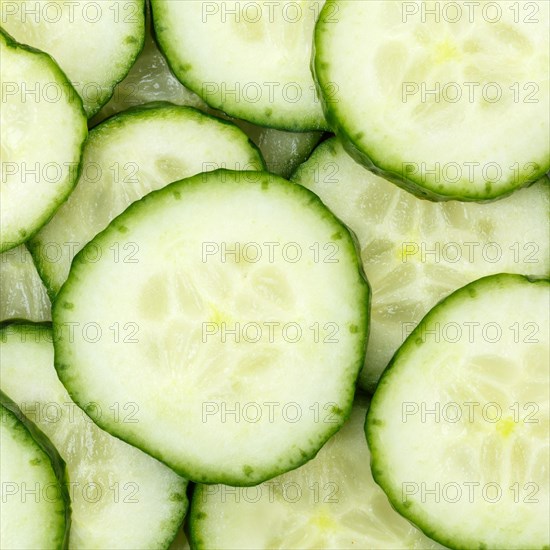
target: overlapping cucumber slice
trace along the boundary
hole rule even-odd
[[[53,214],[70,193],[77,179],[82,146],[87,135],[86,120],[80,99],[63,73],[49,55],[17,43],[0,28],[0,56],[2,61],[0,72],[1,96],[0,111],[2,122],[0,129],[1,157],[0,228],[0,252],[13,248],[29,239]]]
[[[374,478],[384,490],[397,510],[436,540],[458,549],[482,548],[539,549],[548,547],[549,487],[548,450],[550,363],[549,332],[550,302],[549,281],[531,279],[518,275],[500,274],[480,279],[458,290],[431,310],[399,350],[381,379],[372,401],[366,425]]]
[[[54,57],[82,99],[87,116],[91,117],[109,100],[116,84],[125,77],[143,46],[145,32],[144,17],[144,0],[103,0],[99,2],[80,0],[73,2],[39,2],[32,0],[0,0],[0,15],[3,27],[19,41],[47,52]]]
[[[263,168],[261,156],[245,134],[232,124],[215,119],[192,108],[175,106],[167,103],[153,103],[119,114],[93,129],[84,150],[81,174],[75,190],[49,223],[30,241],[29,246],[38,270],[53,298],[67,277],[71,262],[76,253],[130,204],[150,192],[176,180],[199,173],[221,168],[241,170],[254,170]],[[109,257],[114,262],[137,262],[140,243],[126,243],[124,248],[97,250],[95,257]]]
[[[70,523],[70,499],[65,487],[65,464],[47,437],[31,422],[22,413],[15,403],[4,393],[0,392],[0,458],[1,467],[0,471],[2,504],[0,508],[0,517],[2,528],[0,534],[0,546],[5,549],[24,550],[31,549],[58,550],[66,548],[68,530]]]
[[[327,128],[309,67],[311,54],[313,29],[324,0],[301,0],[297,2],[271,2],[262,0],[248,4],[233,1],[223,2],[171,2],[152,0],[152,5],[155,33],[160,46],[178,79],[211,106],[233,116],[264,126],[293,131],[322,130]]]
[[[139,423],[117,423],[90,410],[89,415],[103,428],[153,455],[193,481],[253,485],[307,462],[343,423],[351,408],[356,378],[362,364],[367,331],[369,294],[350,233],[309,190],[263,172],[235,172],[220,170],[173,183],[133,204],[80,252],[72,264],[70,275],[54,303],[53,318],[58,337],[55,342],[57,373],[77,403],[97,402],[104,409],[114,402],[130,401],[139,404]],[[138,262],[113,262],[107,255],[91,263],[87,255],[94,246],[107,251],[117,242],[122,247],[131,242],[139,244]],[[319,422],[315,415],[315,406],[331,414],[331,423]]]
[[[374,481],[370,471],[370,455],[364,436],[364,423],[367,406],[366,398],[358,396],[356,400],[351,416],[341,430],[328,442],[314,459],[297,469],[254,487],[231,487],[224,485],[198,485],[194,491],[190,517],[190,528],[193,545],[197,549],[286,549],[290,548],[313,549],[326,548],[347,550],[351,548],[372,549],[436,549],[442,546],[429,539],[392,509],[385,495]],[[324,410],[319,417],[321,422],[328,418]]]
[[[546,177],[534,185],[498,202],[483,205],[453,201],[438,203],[420,200],[362,167],[350,158],[335,138],[321,144],[307,162],[298,169],[292,179],[317,193],[328,207],[354,231],[359,241],[364,268],[373,290],[371,327],[365,365],[360,377],[360,384],[369,391],[373,390],[381,373],[397,349],[426,313],[441,299],[462,286],[482,276],[502,272],[547,276],[550,271],[550,226],[549,222],[550,188]]]
[[[368,168],[423,198],[442,200],[486,201],[502,197],[541,178],[550,169],[549,20],[550,4],[545,0],[516,4],[505,0],[471,4],[420,0],[415,2],[375,0],[327,0],[316,27],[314,68],[327,119],[353,156]]]
[[[97,427],[83,410],[76,405],[60,382],[55,372],[51,329],[48,325],[12,324],[0,329],[0,348],[2,363],[0,367],[2,391],[8,392],[24,413],[39,426],[55,445],[67,465],[69,479],[67,486],[72,503],[72,524],[70,534],[70,547],[79,549],[100,548],[166,548],[174,537],[186,511],[187,504],[186,489],[187,482],[162,464],[135,448],[111,436]],[[94,409],[96,415],[108,417],[115,423],[131,424],[139,421],[140,405],[125,397],[120,401],[100,404],[91,402],[82,405],[88,410]]]

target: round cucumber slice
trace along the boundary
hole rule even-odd
[[[31,256],[24,245],[21,245],[0,254],[0,322],[10,319],[26,319],[39,322],[51,320],[51,304],[45,288],[35,267]]]
[[[257,170],[263,168],[263,162],[258,151],[243,132],[230,123],[216,119],[192,108],[175,106],[167,103],[153,103],[130,110],[111,118],[92,130],[84,149],[81,174],[73,193],[52,219],[29,243],[29,249],[51,296],[55,296],[67,277],[72,259],[76,253],[130,204],[150,192],[182,178],[220,168],[240,170]],[[113,261],[135,262],[139,244],[128,244],[126,249],[97,251],[102,255],[110,255]]]
[[[336,138],[322,143],[307,161],[293,174],[292,179],[316,193],[323,201],[356,235],[359,241],[364,269],[373,290],[370,329],[365,365],[359,379],[360,385],[369,392],[373,391],[382,372],[395,352],[424,316],[435,304],[455,290],[483,276],[504,272],[543,276],[550,275],[550,183],[546,177],[535,184],[495,203],[483,204],[450,201],[438,203],[420,200],[353,161]]]
[[[50,325],[12,324],[0,329],[1,375],[1,386],[16,402],[21,410],[42,429],[55,445],[66,463],[69,477],[67,488],[72,501],[72,519],[69,546],[76,549],[99,549],[168,548],[187,509],[186,481],[156,460],[98,428],[82,410],[76,406],[55,373],[52,341],[53,337]],[[137,419],[138,405],[125,398],[100,410],[97,403],[85,403],[87,409],[96,408],[96,413],[108,416],[118,423],[133,423]],[[23,548],[36,548],[30,545]]]
[[[310,70],[310,63],[313,29],[324,0],[308,0],[273,2],[263,0],[247,3],[232,0],[221,2],[171,2],[153,0],[151,4],[156,38],[174,73],[183,84],[197,94],[212,107],[223,111],[229,115],[264,126],[293,131],[323,130],[327,128]]]
[[[0,252],[13,248],[27,240],[47,221],[72,190],[77,178],[82,147],[87,135],[87,126],[80,99],[60,69],[49,55],[17,43],[0,28],[0,57],[2,61],[0,73],[2,123],[0,129],[1,156],[0,219]]]
[[[372,475],[385,491],[394,507],[431,537],[454,548],[541,549],[548,547],[549,487],[548,421],[550,372],[549,325],[550,297],[548,280],[534,280],[519,275],[499,274],[478,280],[457,291],[431,310],[399,350],[380,380],[367,416],[366,431],[372,455]]]
[[[116,424],[90,410],[93,420],[115,436],[140,447],[192,481],[252,485],[299,466],[313,456],[345,420],[351,407],[356,377],[362,364],[367,332],[369,294],[350,233],[310,191],[267,173],[217,170],[174,183],[133,204],[80,252],[73,262],[70,275],[54,303],[56,366],[60,378],[78,405],[94,400],[101,405],[128,400],[140,404],[138,424]],[[95,262],[87,261],[91,248],[110,249],[115,242],[123,246],[129,241],[140,245],[136,263],[114,262],[106,254]],[[313,411],[317,403],[333,412],[333,423],[318,423]]]
[[[421,197],[436,200],[488,201],[502,197],[541,178],[550,168],[549,22],[550,3],[543,0],[524,5],[503,0],[465,5],[456,2],[327,0],[316,26],[314,69],[327,119],[353,156],[368,168]]]
[[[54,57],[68,77],[81,98],[88,117],[92,117],[111,96],[115,85],[125,77],[142,48],[144,39],[144,0],[102,0],[98,2],[83,0],[68,2],[38,2],[34,0],[0,0],[0,15],[3,28],[21,42],[43,50]]]
[[[357,396],[350,418],[338,433],[325,444],[316,457],[301,467],[255,487],[231,487],[223,485],[198,485],[194,490],[190,516],[191,538],[195,549],[233,549],[268,550],[293,548],[308,549],[326,548],[347,550],[351,548],[372,549],[440,549],[440,545],[429,539],[392,509],[384,493],[374,481],[369,468],[370,456],[364,435],[364,424],[367,407],[366,399]],[[319,416],[320,422],[329,419],[327,412],[321,410]]]
[[[0,535],[0,548],[19,550],[35,549],[40,550],[60,549],[66,547],[66,536],[70,523],[70,500],[64,487],[65,477],[65,466],[54,447],[44,434],[25,417],[9,397],[0,391],[0,448],[1,462],[0,476],[2,491],[2,505],[0,509],[0,520],[2,524]]]

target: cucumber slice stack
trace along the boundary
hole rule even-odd
[[[255,487],[247,488],[218,485],[198,485],[194,491],[190,519],[191,540],[195,549],[248,549],[253,550],[298,548],[305,549],[334,548],[419,549],[437,549],[443,547],[426,537],[391,508],[383,492],[373,479],[369,467],[370,455],[363,432],[368,400],[359,396],[356,400],[351,416],[343,427],[321,450],[315,458],[303,466]],[[320,422],[330,419],[325,411],[320,411]]]
[[[352,156],[368,168],[423,198],[438,200],[488,201],[508,194],[541,178],[550,168],[550,100],[548,75],[550,44],[548,29],[550,3],[545,0],[516,5],[506,0],[470,4],[451,2],[368,0],[327,0],[316,27],[314,69],[327,119]]]
[[[70,523],[70,507],[68,495],[65,489],[65,465],[55,449],[46,436],[26,418],[8,396],[0,391],[0,439],[2,503],[0,510],[0,520],[2,524],[0,535],[0,547],[7,549],[42,549],[65,548],[66,536]]]
[[[66,463],[68,475],[67,488],[72,508],[72,519],[69,546],[78,549],[101,548],[166,548],[174,537],[187,508],[186,488],[187,482],[162,464],[133,447],[111,436],[97,427],[84,411],[75,405],[55,374],[51,328],[47,325],[11,324],[0,330],[1,376],[1,387],[44,432],[51,440]],[[86,403],[87,407],[104,416],[110,416],[116,423],[134,423],[139,417],[139,404],[127,400],[112,403],[101,411],[96,403]],[[56,548],[54,544],[45,546],[29,545],[23,548]],[[4,475],[4,460],[2,455],[2,475]]]
[[[351,408],[356,377],[363,362],[370,292],[362,275],[351,235],[311,191],[267,173],[218,170],[174,183],[135,202],[78,254],[53,307],[57,374],[80,406],[92,400],[105,409],[110,403],[130,401],[140,404],[139,423],[122,424],[88,411],[93,420],[109,432],[141,448],[193,481],[253,485],[298,466],[311,458],[346,419]],[[114,262],[106,254],[93,263],[87,259],[91,248],[106,249],[131,242],[139,244],[138,262]],[[316,405],[331,412],[332,423],[320,423],[314,415]]]
[[[331,210],[353,230],[359,241],[364,269],[373,290],[370,332],[365,364],[359,379],[360,385],[369,392],[373,391],[382,372],[404,340],[432,307],[455,290],[481,277],[502,272],[542,276],[550,275],[550,185],[547,177],[533,185],[497,202],[482,205],[455,201],[439,202],[423,201],[362,167],[349,157],[340,142],[333,138],[322,143],[292,177],[294,181],[309,188],[319,196]]]
[[[455,292],[431,311],[402,346],[381,378],[367,417],[366,432],[372,455],[373,476],[387,494],[393,506],[435,540],[458,549],[481,548],[545,548],[548,544],[548,525],[550,496],[548,430],[550,370],[549,323],[550,299],[548,280],[533,280],[522,276],[502,274],[480,279]]]
[[[39,2],[32,0],[0,0],[0,14],[2,27],[19,41],[49,53],[57,62],[68,77],[81,98],[88,118],[93,116],[111,97],[115,85],[125,77],[143,47],[145,33],[144,18],[144,0],[103,0],[99,2],[80,0],[69,2]]]
[[[13,248],[29,239],[48,219],[71,192],[77,178],[82,146],[87,135],[87,126],[80,99],[65,76],[50,56],[16,42],[0,28],[1,86],[1,177],[2,181],[0,200],[0,252]]]

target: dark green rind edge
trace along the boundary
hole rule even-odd
[[[82,117],[81,134],[80,145],[74,148],[78,151],[78,155],[75,159],[78,163],[76,170],[69,169],[66,180],[63,186],[65,188],[64,192],[60,192],[58,200],[54,200],[51,206],[34,225],[34,226],[27,230],[27,234],[16,241],[5,241],[8,245],[0,245],[0,253],[4,252],[22,244],[31,238],[52,218],[56,211],[67,199],[74,188],[80,176],[82,165],[82,153],[88,134],[87,121],[81,98],[74,88],[65,74],[50,55],[46,53],[26,45],[17,42],[0,26],[0,40],[4,41],[7,47],[17,50],[20,49],[25,52],[34,54],[41,57],[43,62],[49,65],[53,74],[57,76],[59,83],[69,91],[66,95],[67,105],[71,105]],[[78,141],[78,132],[75,131],[75,137]],[[69,177],[74,173],[74,178]]]
[[[362,148],[358,142],[354,140],[352,133],[348,130],[344,121],[339,120],[336,110],[332,105],[335,101],[326,90],[326,84],[331,85],[330,81],[325,83],[325,69],[322,65],[326,63],[321,60],[323,50],[321,46],[325,19],[330,5],[335,5],[342,0],[327,0],[320,14],[314,33],[311,68],[317,90],[327,122],[335,133],[350,156],[357,162],[375,174],[388,180],[421,199],[437,202],[455,200],[463,202],[489,203],[503,198],[512,194],[521,188],[530,186],[543,177],[550,169],[550,157],[539,168],[538,172],[530,176],[529,180],[524,180],[517,183],[508,183],[505,188],[500,187],[497,192],[475,193],[467,194],[462,190],[451,187],[447,191],[435,188],[409,177],[389,166],[385,166],[385,162],[376,158],[374,154]],[[327,22],[331,23],[330,16],[336,12],[332,11],[328,15]]]
[[[13,400],[0,390],[0,405],[4,407],[24,428],[28,432],[29,436],[47,457],[50,463],[56,479],[61,500],[64,505],[65,511],[62,528],[63,532],[59,533],[60,541],[57,547],[64,550],[68,549],[71,520],[71,503],[67,487],[69,479],[65,463],[48,437],[31,421],[24,415]]]
[[[184,463],[171,463],[155,449],[150,448],[146,440],[132,435],[116,434],[117,425],[113,428],[105,418],[98,417],[96,410],[86,411],[92,420],[102,429],[114,436],[136,447],[165,464],[181,476],[194,482],[206,484],[216,484],[221,483],[234,486],[253,486],[298,467],[315,457],[318,452],[330,437],[340,429],[351,413],[357,377],[363,365],[368,335],[371,297],[370,287],[357,254],[355,237],[322,202],[317,195],[304,187],[267,172],[238,172],[227,170],[216,170],[174,182],[163,188],[152,192],[132,204],[114,220],[76,255],[71,266],[69,277],[54,300],[52,306],[52,315],[54,330],[58,323],[62,327],[66,293],[70,292],[74,279],[78,279],[81,271],[86,271],[86,257],[90,243],[95,244],[109,238],[111,233],[117,233],[126,220],[138,215],[152,203],[163,196],[183,192],[188,186],[205,185],[210,184],[222,174],[229,178],[235,179],[242,184],[244,179],[262,178],[270,183],[274,181],[285,186],[289,189],[309,197],[309,204],[315,207],[339,229],[342,230],[342,240],[346,241],[349,254],[357,273],[357,289],[362,295],[357,301],[362,304],[361,326],[357,333],[358,348],[356,352],[357,358],[353,367],[353,376],[349,382],[350,388],[347,407],[341,411],[339,423],[331,425],[320,439],[320,444],[309,453],[301,452],[302,456],[289,466],[275,468],[267,474],[243,477],[220,475],[211,477],[200,472],[200,468]],[[87,398],[80,398],[78,388],[71,386],[66,376],[66,371],[75,367],[63,361],[64,351],[63,340],[56,337],[54,341],[56,371],[72,400],[78,405],[89,402]],[[247,184],[257,185],[248,181]]]
[[[456,301],[460,302],[465,298],[475,300],[478,290],[483,291],[484,287],[493,287],[495,283],[503,286],[511,283],[532,284],[550,286],[550,279],[506,273],[501,273],[480,278],[460,288],[437,303],[425,316],[396,352],[388,365],[382,373],[365,419],[364,431],[371,454],[371,469],[373,478],[385,493],[393,509],[420,530],[428,537],[445,546],[457,550],[470,550],[474,549],[485,550],[489,547],[482,541],[478,541],[476,546],[470,541],[460,542],[419,519],[414,514],[411,507],[404,506],[399,495],[394,491],[391,480],[386,479],[385,465],[379,462],[379,456],[377,444],[377,431],[383,429],[384,420],[376,416],[379,402],[383,400],[386,392],[391,392],[391,381],[406,364],[406,357],[409,352],[409,348],[414,347],[416,338],[422,336],[422,330],[432,319],[437,317],[441,308],[451,305]],[[543,543],[540,550],[547,550],[548,546]]]
[[[165,101],[155,101],[136,106],[112,115],[90,130],[88,141],[92,141],[97,133],[104,133],[113,130],[118,130],[128,122],[140,118],[145,119],[154,118],[160,114],[165,115],[171,111],[180,115],[187,114],[190,118],[199,122],[206,121],[214,121],[230,128],[237,135],[242,133],[242,137],[256,156],[251,162],[257,163],[258,169],[265,170],[266,166],[260,150],[255,144],[237,125],[230,121],[218,118],[193,107],[176,105]],[[26,244],[38,273],[46,288],[48,295],[52,303],[60,289],[50,276],[48,270],[40,260],[41,256],[40,251],[42,244],[40,240],[33,237]],[[79,177],[75,183],[75,188],[79,181]]]
[[[126,58],[126,68],[120,72],[116,78],[108,83],[103,84],[108,88],[102,90],[104,93],[92,104],[90,104],[86,114],[88,119],[92,119],[112,97],[115,91],[116,85],[122,81],[127,76],[143,49],[145,44],[146,28],[145,22],[146,4],[146,0],[134,0],[137,5],[141,4],[141,8],[135,16],[139,16],[139,21],[136,22],[134,36],[137,40],[137,45],[132,54]]]
[[[24,335],[25,337],[35,335],[35,342],[44,341],[53,344],[54,338],[52,322],[42,322],[38,323],[29,321],[24,319],[17,319],[0,322],[0,344],[7,342],[7,332],[11,331],[15,334],[19,333]],[[183,497],[182,502],[183,505],[180,513],[171,524],[169,534],[163,537],[163,541],[158,543],[160,548],[168,549],[173,540],[176,538],[179,528],[186,517],[189,507],[189,500],[186,492],[188,484],[188,479],[181,478],[183,483],[181,489]],[[55,473],[62,483],[63,489],[63,493],[69,498],[68,492],[66,488],[69,479],[64,460],[59,457],[63,467],[65,475],[61,477]],[[69,500],[68,521],[63,550],[67,550],[70,530],[70,498]],[[53,448],[53,445],[47,437],[36,427],[32,421],[28,421],[35,429],[39,431]],[[15,403],[14,405],[24,419],[25,418]],[[54,447],[55,453],[59,456],[58,452]],[[0,390],[0,395],[3,396],[2,392]]]
[[[210,107],[221,111],[231,117],[238,118],[259,126],[298,133],[329,130],[331,126],[320,121],[316,123],[300,120],[298,116],[293,117],[293,124],[286,123],[282,120],[273,120],[268,116],[263,116],[259,113],[247,109],[247,102],[242,102],[244,109],[233,103],[213,103],[211,98],[203,93],[203,81],[199,78],[193,78],[190,71],[184,70],[177,58],[177,54],[172,55],[172,50],[169,36],[165,38],[164,35],[167,30],[167,26],[162,24],[162,20],[167,17],[163,12],[162,5],[166,0],[150,0],[152,16],[152,27],[153,37],[159,49],[165,58],[171,71],[180,83],[200,97]]]

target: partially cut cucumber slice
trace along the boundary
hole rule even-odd
[[[67,534],[70,522],[70,504],[68,494],[64,487],[65,479],[65,466],[54,447],[44,434],[30,422],[4,393],[0,391],[0,464],[1,495],[0,518],[2,526],[0,533],[0,548],[8,550],[60,550],[66,548]]]
[[[501,197],[542,177],[550,168],[550,97],[549,93],[550,47],[548,28],[550,3],[544,0],[516,4],[507,0],[471,3],[419,1],[353,0],[327,0],[316,27],[314,68],[327,119],[353,156],[368,168],[421,197],[437,200],[487,201]]]
[[[39,322],[51,320],[51,304],[44,285],[37,272],[30,254],[24,245],[21,245],[0,254],[0,322],[9,319],[26,319]]]
[[[366,425],[374,478],[385,491],[395,508],[433,538],[456,549],[486,548],[491,549],[548,549],[550,508],[549,449],[548,445],[550,364],[549,329],[550,296],[548,280],[533,280],[517,275],[501,274],[480,279],[457,291],[432,310],[402,346],[381,379],[371,404]]]
[[[83,411],[75,405],[55,374],[51,328],[49,326],[26,324],[12,324],[0,330],[0,346],[2,361],[0,368],[2,390],[8,392],[23,412],[41,428],[56,446],[67,465],[69,476],[68,490],[72,501],[72,524],[70,534],[70,548],[91,549],[167,548],[174,537],[186,511],[186,481],[159,462],[98,428]],[[126,398],[103,407],[94,402],[86,403],[86,407],[119,423],[133,423],[139,420],[140,405]]]
[[[484,205],[451,201],[438,203],[420,200],[354,162],[335,138],[322,143],[291,179],[313,190],[336,215],[354,231],[361,247],[363,265],[373,291],[370,333],[365,366],[359,380],[362,387],[373,392],[379,376],[397,349],[426,313],[440,300],[453,291],[483,276],[502,272],[546,276],[550,274],[550,186],[547,178],[496,203]]]
[[[316,457],[302,467],[254,487],[235,488],[223,485],[198,485],[194,491],[190,516],[191,538],[195,549],[232,549],[269,550],[295,548],[306,549],[320,549],[324,548],[348,550],[354,548],[366,550],[433,549],[442,547],[428,538],[392,509],[384,493],[374,481],[369,468],[370,455],[364,436],[364,424],[367,404],[364,398],[358,396],[350,418],[343,427],[321,450]],[[319,422],[326,421],[329,417],[325,411],[319,411]]]
[[[37,268],[53,298],[67,277],[72,259],[76,253],[130,204],[151,191],[188,176],[221,168],[240,170],[257,170],[263,167],[261,156],[244,133],[232,124],[211,117],[191,108],[162,103],[154,103],[130,110],[110,119],[92,130],[84,150],[81,174],[75,190],[49,223],[29,242],[29,248],[35,260]],[[140,243],[130,243],[123,249],[96,250],[98,256],[110,256],[112,262],[136,262]]]
[[[157,40],[173,71],[182,83],[197,94],[209,105],[228,114],[263,126],[296,131],[319,130],[327,128],[309,67],[310,63],[313,29],[324,0],[308,0],[272,2],[263,0],[246,3],[231,0],[227,1],[201,2],[152,0],[153,19]]]
[[[19,41],[47,52],[54,57],[68,77],[81,98],[88,118],[97,112],[111,97],[115,85],[125,77],[142,48],[144,39],[144,0],[103,0],[99,2],[84,0],[42,2],[34,0],[0,0],[0,14],[2,26]]]
[[[367,328],[369,294],[350,233],[310,191],[268,173],[217,170],[174,183],[135,202],[79,253],[54,304],[56,366],[60,378],[78,404],[96,400],[104,411],[108,403],[131,401],[139,404],[139,424],[120,424],[89,410],[90,416],[104,429],[152,454],[189,479],[202,482],[253,485],[298,466],[311,458],[344,421],[351,408],[356,377],[363,362]],[[116,242],[123,246],[128,242],[139,243],[138,263],[113,262],[107,255],[92,263],[87,256],[94,246],[107,251]],[[319,423],[315,416],[316,405],[332,413],[330,423]]]
[[[81,102],[68,80],[50,56],[15,42],[0,28],[0,56],[1,60],[0,79],[1,91],[0,115],[2,123],[0,129],[0,178],[0,252],[13,248],[30,238],[51,216],[72,190],[77,178],[82,146],[87,135],[87,126]]]

